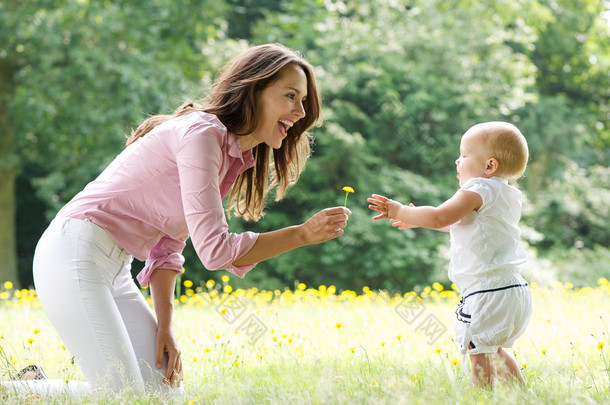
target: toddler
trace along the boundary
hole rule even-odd
[[[532,314],[532,301],[529,286],[521,276],[519,266],[526,261],[526,254],[520,242],[519,220],[521,213],[521,192],[508,184],[508,180],[521,177],[525,170],[529,155],[526,139],[514,125],[503,122],[488,122],[475,125],[462,136],[460,147],[460,155],[456,163],[460,189],[449,199],[437,207],[405,205],[374,193],[368,200],[370,209],[380,213],[373,220],[389,218],[393,225],[401,229],[421,227],[449,232],[451,240],[449,278],[459,288],[461,300],[457,308],[454,324],[456,339],[462,353],[471,355],[470,380],[476,386],[491,386],[500,378],[517,380],[523,384],[524,380],[517,361],[503,348],[510,347],[525,330]]]

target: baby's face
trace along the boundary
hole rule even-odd
[[[487,149],[481,137],[481,135],[473,131],[468,131],[463,136],[460,145],[460,156],[456,161],[457,177],[459,180],[459,185],[461,186],[469,179],[477,177],[487,177],[486,172],[488,161],[490,157],[486,149]]]

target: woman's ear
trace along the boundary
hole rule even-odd
[[[491,175],[496,174],[499,170],[499,163],[497,159],[495,158],[489,158],[487,162],[485,172],[486,174]]]

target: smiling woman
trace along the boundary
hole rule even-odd
[[[199,102],[187,101],[172,115],[156,115],[144,121],[131,135],[124,150],[104,171],[60,211],[38,243],[34,259],[34,279],[41,305],[94,390],[103,387],[118,391],[126,387],[163,391],[169,386],[179,386],[182,379],[181,355],[172,325],[173,295],[177,275],[182,269],[184,259],[181,253],[189,236],[204,266],[210,270],[223,269],[242,277],[259,262],[301,246],[329,241],[343,234],[350,211],[343,207],[324,208],[302,224],[264,233],[246,232],[239,234],[229,232],[222,200],[227,195],[229,208],[246,219],[257,220],[261,217],[269,189],[277,188],[276,198],[281,199],[288,187],[296,182],[310,153],[309,129],[320,119],[320,99],[311,66],[293,51],[275,43],[249,48],[228,64],[216,80],[208,97]],[[130,265],[133,257],[147,262],[137,279],[143,287],[150,283],[155,315],[131,278]],[[38,381],[32,381],[29,388],[43,387]]]

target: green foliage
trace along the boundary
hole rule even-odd
[[[299,182],[279,204],[270,202],[266,217],[256,224],[230,219],[230,230],[263,232],[302,222],[319,209],[344,203],[343,185],[355,188],[346,205],[353,211],[345,236],[325,244],[301,248],[261,264],[237,285],[261,284],[279,288],[299,280],[311,284],[335,284],[339,288],[354,288],[365,283],[374,288],[404,289],[445,278],[447,235],[427,230],[397,231],[387,221],[373,222],[365,198],[376,192],[406,203],[436,205],[457,189],[454,164],[461,134],[474,123],[489,120],[508,120],[520,127],[529,141],[531,156],[528,172],[520,184],[530,203],[523,223],[543,235],[542,241],[530,241],[542,256],[581,240],[585,249],[609,245],[607,198],[610,130],[607,124],[610,107],[610,48],[608,21],[599,16],[604,7],[598,0],[552,1],[373,0],[336,1],[300,0],[75,1],[29,0],[0,2],[0,121],[6,129],[0,136],[0,166],[20,169],[18,203],[21,227],[28,230],[28,211],[53,213],[101,171],[122,147],[125,133],[148,114],[171,111],[185,98],[202,97],[220,66],[237,52],[253,44],[277,41],[301,52],[314,66],[323,97],[325,125],[315,129],[314,154]],[[207,273],[189,244],[184,253],[190,279],[220,278],[223,272]],[[34,238],[21,233],[19,249],[27,266]]]
[[[524,213],[524,219],[545,237],[537,245],[543,248],[577,247],[590,249],[600,246],[606,247],[610,246],[610,235],[608,231],[608,219],[610,215],[610,168],[602,166],[592,166],[586,169],[579,167],[574,162],[565,167],[562,177],[552,182],[544,193],[530,194],[530,198],[533,202],[533,210]]]

